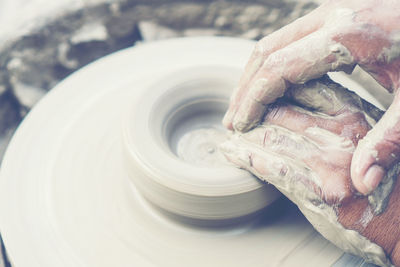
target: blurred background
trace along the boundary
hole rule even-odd
[[[20,122],[29,111],[47,92],[68,75],[89,63],[112,52],[145,42],[169,38],[188,36],[231,36],[257,40],[311,11],[319,4],[320,0],[259,0],[255,1],[221,0],[214,1],[204,0],[181,1],[175,0],[76,0],[0,0],[0,163],[12,135]],[[12,266],[7,259],[4,246],[2,246],[0,257],[0,267]]]

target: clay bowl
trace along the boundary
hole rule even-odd
[[[272,186],[261,182],[249,173],[230,164],[219,150],[219,144],[223,142],[230,133],[221,125],[223,115],[227,108],[230,96],[240,77],[240,70],[231,67],[219,66],[201,66],[175,72],[155,82],[141,95],[132,100],[132,108],[126,118],[123,131],[127,165],[130,171],[131,180],[147,200],[163,210],[193,222],[208,223],[232,222],[250,217],[274,202],[281,194]]]

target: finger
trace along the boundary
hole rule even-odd
[[[303,164],[294,160],[287,156],[269,151],[262,150],[259,146],[245,140],[238,136],[233,136],[232,138],[221,145],[221,149],[229,160],[238,166],[249,171],[261,179],[274,185],[284,193],[294,192],[296,189],[296,184],[301,180],[303,185],[308,185],[310,190],[312,186],[310,179],[313,175],[312,171]]]
[[[351,173],[352,181],[356,189],[361,193],[366,195],[372,192],[380,183],[390,167],[399,160],[400,156],[400,98],[399,93],[397,93],[393,102],[380,121],[375,126],[360,142],[353,156],[351,167]]]
[[[337,43],[331,39],[331,33],[327,30],[319,30],[271,54],[249,84],[248,92],[242,101],[233,119],[233,127],[238,131],[244,132],[254,127],[261,119],[266,109],[266,105],[271,103],[283,95],[290,84],[302,84],[312,79],[318,78],[330,71],[334,71],[354,67],[354,61],[348,50],[343,46]]]
[[[308,108],[311,110],[321,112],[331,116],[336,115],[345,110],[348,106],[347,95],[344,88],[338,84],[333,82],[327,75],[325,75],[319,79],[309,81],[304,84],[294,85],[289,88],[288,89],[284,97],[302,107]]]
[[[350,162],[351,158],[344,157],[344,152],[348,152],[345,154],[350,154],[354,151],[354,146],[346,140],[324,129],[316,127],[308,128],[304,133],[295,133],[283,127],[274,125],[262,125],[246,133],[241,135],[242,139],[258,146],[267,151],[271,151],[280,155],[284,155],[296,160],[300,160],[306,163],[308,167],[314,170],[321,168],[321,166],[315,165],[315,158],[318,157],[318,165],[323,161],[327,162],[331,166],[348,164],[345,162]],[[329,147],[329,154],[324,154],[326,151]],[[327,169],[325,165],[323,168]]]
[[[223,120],[223,123],[228,129],[233,130],[232,120],[241,101],[247,92],[247,85],[261,67],[263,63],[270,54],[306,36],[322,27],[323,23],[322,18],[325,16],[321,15],[326,9],[323,5],[306,15],[296,20],[290,24],[261,39],[256,45],[254,50],[246,66],[243,74],[240,80],[238,89],[236,90],[231,99],[230,105]]]
[[[248,132],[240,135],[242,139],[258,146],[267,153],[272,152],[305,163],[307,167],[316,172],[319,176],[318,187],[314,187],[324,200],[329,203],[339,203],[351,195],[350,167],[351,157],[355,147],[355,143],[351,142],[347,135],[356,136],[355,132],[357,128],[353,126],[358,123],[359,119],[355,118],[353,122],[346,118],[341,120],[322,114],[315,114],[296,106],[280,103],[276,103],[270,108],[266,119],[263,124]],[[346,121],[348,125],[345,124],[341,121]],[[369,129],[364,129],[365,134]]]
[[[294,133],[287,129],[286,128],[274,125],[261,125],[253,130],[241,135],[240,140],[248,141],[252,144],[258,145],[262,149],[269,151],[295,159],[302,159],[311,155],[315,155],[321,152],[315,142],[311,142],[309,138],[301,134]]]
[[[245,68],[245,71],[240,81],[240,85],[243,86],[248,83],[261,66],[263,61],[272,53],[287,46],[288,45],[298,40],[319,29],[323,26],[323,13],[326,13],[326,9],[325,5],[322,5],[304,16],[261,39],[257,44]]]
[[[332,150],[327,153],[319,148],[311,139],[299,134],[294,134],[284,128],[275,126],[261,126],[245,134],[238,136],[231,137],[231,143],[224,144],[222,148],[229,160],[243,168],[247,169],[257,176],[274,184],[281,185],[281,183],[298,183],[300,182],[310,190],[312,190],[328,204],[338,204],[351,195],[350,188],[350,175],[349,164],[332,164],[331,161],[340,162],[344,160],[349,163],[351,158],[351,153],[344,153],[338,150]],[[270,176],[286,173],[281,179],[289,179],[289,181],[275,181]],[[277,164],[278,166],[271,167],[270,164]],[[279,161],[274,158],[279,156]],[[291,173],[294,169],[296,174]],[[292,170],[288,174],[288,170]]]
[[[339,144],[341,143],[345,144],[350,139],[355,146],[361,138],[364,137],[371,128],[365,119],[364,114],[360,113],[344,113],[334,117],[321,113],[314,113],[292,105],[276,104],[269,107],[266,115],[263,124],[272,124],[284,127],[294,132],[303,134],[307,136],[314,135],[314,139],[319,142],[320,145],[324,145],[328,139],[326,135],[319,138],[314,133],[316,129],[324,129],[324,130],[342,138]]]
[[[319,79],[311,80],[304,84],[291,86],[287,91],[284,98],[288,101],[310,110],[315,114],[316,111],[331,116],[341,128],[354,129],[346,135],[351,139],[357,134],[359,140],[366,135],[366,130],[371,129],[383,115],[384,112],[373,105],[364,100],[355,93],[334,82],[326,75]],[[335,132],[332,128],[328,130]]]
[[[302,108],[291,105],[285,104],[277,104],[269,107],[266,115],[265,116],[263,124],[271,124],[281,126],[298,133],[304,133],[308,128],[313,127],[320,127],[337,134],[341,133],[343,127],[341,123],[337,120],[327,115],[323,114],[312,113]]]
[[[318,79],[311,80],[303,84],[294,85],[289,88],[285,94],[285,98],[296,104],[314,111],[322,112],[322,113],[333,116],[337,115],[349,110],[356,111],[362,111],[366,108],[363,107],[368,104],[356,94],[330,79],[328,75],[325,75]]]

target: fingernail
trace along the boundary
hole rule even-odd
[[[247,132],[250,128],[250,124],[248,122],[244,121],[238,121],[234,122],[233,126],[236,131],[241,132]]]
[[[228,110],[225,114],[223,118],[222,123],[227,129],[232,130],[233,130],[233,126],[232,122],[233,116],[233,112],[230,110]]]
[[[258,102],[246,101],[240,108],[238,112],[236,114],[233,120],[233,126],[236,131],[242,132],[246,132],[250,130],[256,126],[260,121],[262,118],[265,111],[265,106]]]
[[[363,183],[366,188],[369,191],[364,193],[364,194],[368,194],[374,190],[375,190],[383,178],[386,172],[385,171],[381,166],[374,164],[368,169],[363,179]]]
[[[239,117],[239,119],[236,119],[236,116],[233,122],[233,128],[237,131],[243,133],[245,133],[251,130],[257,126],[260,122],[261,116],[257,116],[256,118],[250,118],[252,119],[247,118],[246,121],[243,117]]]

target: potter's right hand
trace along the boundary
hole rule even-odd
[[[382,119],[365,137],[358,146],[353,156],[351,168],[353,186],[362,194],[370,194],[378,185],[388,170],[400,157],[400,93],[398,89],[400,84],[400,0],[332,0],[325,3],[312,12],[259,41],[254,52],[249,61],[240,82],[239,87],[231,101],[230,107],[224,119],[224,124],[229,128],[241,132],[246,132],[258,124],[269,105],[282,95],[289,86],[295,84],[301,84],[311,79],[317,78],[330,71],[342,70],[351,72],[356,64],[368,72],[389,91],[396,94],[395,100]]]

